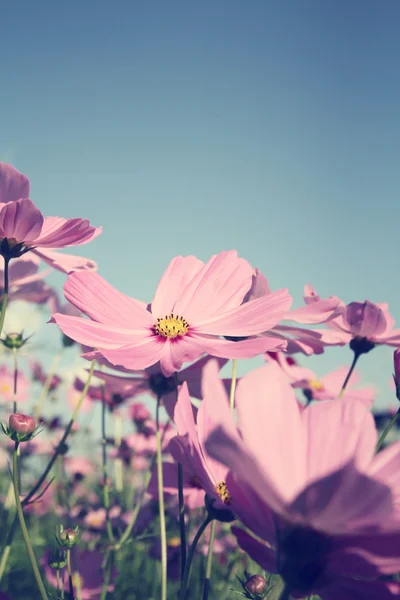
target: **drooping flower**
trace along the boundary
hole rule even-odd
[[[162,373],[167,377],[180,370],[184,362],[191,362],[206,353],[223,358],[249,358],[271,349],[285,346],[285,342],[267,337],[234,342],[220,338],[224,336],[252,336],[267,331],[277,324],[290,307],[292,300],[286,290],[281,290],[242,305],[242,301],[251,284],[252,269],[248,262],[239,258],[234,250],[215,255],[205,264],[193,256],[173,258],[162,277],[150,306],[126,296],[115,289],[97,274],[90,272],[73,273],[69,276],[64,288],[66,298],[93,320],[81,319],[58,314],[53,315],[53,319],[64,333],[78,342],[97,349],[99,355],[107,359],[110,363],[134,370],[146,368],[160,361]]]
[[[205,445],[209,454],[231,469],[226,480],[231,496],[232,511],[258,539],[239,529],[235,530],[240,546],[268,572],[279,572],[289,586],[294,598],[316,593],[327,600],[361,597],[368,584],[361,579],[377,579],[379,575],[397,573],[400,569],[400,525],[398,501],[400,488],[400,444],[395,444],[375,456],[377,436],[372,415],[359,401],[349,402],[343,399],[332,402],[314,403],[300,412],[293,390],[276,364],[270,364],[242,378],[236,393],[239,431],[233,432],[234,421],[223,423],[211,433]],[[368,582],[378,598],[390,598],[389,590],[394,587],[399,594],[399,585],[382,582]],[[225,404],[227,400],[214,394],[214,403]]]
[[[34,253],[47,263],[58,270],[67,273],[75,270],[96,268],[95,262],[79,257],[59,254],[53,250],[88,243],[101,233],[101,228],[95,228],[86,220],[80,218],[70,219],[55,217],[44,217],[40,211],[29,198],[29,180],[12,166],[4,163],[0,163],[0,253],[6,258],[16,258],[29,251]]]

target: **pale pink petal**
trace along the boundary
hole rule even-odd
[[[206,364],[212,360],[217,361],[219,371],[228,361],[228,359],[216,358],[205,356],[188,367],[180,371],[178,375],[179,382],[187,381],[189,392],[191,397],[202,398],[202,391],[201,389],[203,370]]]
[[[364,470],[368,468],[375,453],[377,441],[377,434],[373,417],[370,411],[360,402],[356,400],[350,402],[345,399],[337,399],[337,400],[313,404],[303,411],[302,420],[305,427],[308,440],[308,481],[315,480],[331,473],[342,467],[353,458],[358,469]]]
[[[335,317],[343,311],[340,298],[333,297],[308,304],[300,308],[289,311],[284,319],[306,324],[316,324],[325,322]]]
[[[55,313],[49,322],[56,323],[65,335],[78,342],[94,348],[99,348],[102,350],[108,348],[119,348],[127,344],[132,341],[132,337],[145,340],[152,339],[144,336],[149,335],[144,331],[143,333],[113,326],[109,324],[106,325],[78,317],[64,315],[60,313]]]
[[[243,302],[247,302],[251,300],[265,296],[271,293],[270,287],[266,278],[258,269],[255,269],[252,278],[252,283],[250,288],[243,300]]]
[[[199,356],[205,351],[202,351],[196,346],[192,344],[191,340],[192,338],[188,336],[184,336],[180,338],[168,340],[166,343],[170,354],[171,367],[167,367],[166,359],[164,359],[162,367],[164,373],[169,372],[170,376],[173,372],[177,372],[181,370],[182,366],[185,362],[191,362],[199,358]]]
[[[184,317],[189,323],[194,324],[218,315],[223,311],[227,311],[240,305],[246,293],[250,288],[253,271],[249,263],[243,259],[238,259],[236,251],[226,251],[213,256],[195,275],[182,292],[178,301],[176,302],[174,312]]]
[[[213,356],[224,358],[236,359],[245,358],[252,358],[270,350],[284,350],[286,346],[286,341],[275,338],[262,337],[235,342],[221,339],[191,334],[190,336],[186,336],[189,341],[203,353],[207,353]]]
[[[174,312],[175,304],[180,297],[183,291],[189,282],[205,264],[194,256],[177,256],[170,262],[161,279],[157,287],[151,306],[151,312],[156,317],[162,317]]]
[[[374,337],[374,341],[391,346],[398,347],[400,346],[400,329],[396,329],[387,333],[377,336]]]
[[[276,364],[269,364],[253,371],[241,379],[237,386],[236,403],[238,418],[238,423],[244,442],[249,450],[258,457],[266,456],[262,464],[262,468],[278,489],[281,497],[291,501],[302,488],[306,479],[306,443],[299,406],[294,393],[285,376]],[[269,455],[274,460],[267,460]]]
[[[14,239],[18,242],[29,242],[36,239],[40,234],[43,223],[43,218],[42,214],[29,198],[24,198],[13,202],[9,203],[2,207],[0,211],[0,236],[10,239]]]
[[[392,489],[393,498],[396,506],[396,512],[400,515],[400,441],[397,441],[381,451],[374,459],[367,473],[388,486]]]
[[[276,325],[282,318],[292,303],[292,299],[286,290],[279,290],[268,295],[251,301],[223,313],[207,319],[203,321],[199,320],[193,323],[196,333],[203,333],[209,335],[244,336],[256,335],[267,331]]]
[[[309,284],[306,284],[304,287],[303,295],[305,303],[308,304],[312,304],[320,301],[321,299],[314,288]]]
[[[113,325],[131,330],[149,330],[153,327],[154,321],[153,317],[146,309],[146,305],[121,293],[95,272],[84,271],[70,274],[64,286],[64,292],[66,299],[92,319],[109,325]]]
[[[320,380],[326,389],[334,396],[338,396],[340,392],[349,370],[349,365],[338,367],[338,368],[324,376]],[[359,373],[354,370],[347,384],[347,389],[352,386],[357,384],[361,380]]]
[[[29,196],[30,188],[29,179],[15,168],[11,165],[0,161],[0,203],[5,203],[17,201],[21,198],[28,198]]]
[[[101,349],[101,353],[112,365],[119,366],[134,370],[147,368],[162,359],[164,351],[164,342],[155,336],[144,338],[136,334],[135,337],[135,343],[131,343],[120,348],[112,349]]]
[[[342,578],[338,578],[333,581],[322,589],[319,593],[324,600],[393,600],[400,597],[400,584],[396,582],[374,581],[366,581]]]
[[[365,301],[364,303],[358,302],[351,302],[346,308],[343,316],[349,327],[353,335],[356,336],[369,338],[378,336],[386,331],[386,321],[384,313],[377,305],[369,301]]]
[[[362,403],[366,408],[371,409],[375,399],[376,392],[375,388],[371,386],[367,386],[356,390],[351,389],[349,390],[346,389],[343,395],[343,398],[349,401],[358,401]]]
[[[88,220],[79,218],[71,219],[56,217],[45,217],[40,237],[35,240],[35,245],[47,248],[60,248],[87,243],[97,237],[102,231],[102,227],[96,228],[92,226]]]
[[[97,271],[98,266],[96,262],[90,259],[76,255],[64,254],[54,250],[44,249],[39,249],[36,248],[31,251],[45,262],[55,269],[66,274],[77,271],[86,270],[90,270]]]

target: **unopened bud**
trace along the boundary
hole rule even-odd
[[[81,537],[79,533],[79,529],[78,525],[75,529],[69,528],[63,529],[61,526],[61,530],[56,537],[57,540],[60,545],[69,549],[78,544]]]
[[[15,413],[10,416],[8,426],[1,422],[1,427],[6,435],[16,442],[30,441],[37,433],[35,421],[31,416]]]
[[[250,593],[252,598],[256,599],[263,598],[265,593],[267,590],[267,582],[265,578],[259,574],[255,574],[248,579],[245,584],[245,589]]]
[[[10,349],[20,349],[26,342],[29,338],[23,338],[23,333],[17,333],[13,333],[7,334],[5,338],[1,340],[4,345],[5,346]]]

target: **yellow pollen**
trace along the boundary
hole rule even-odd
[[[322,390],[324,389],[324,385],[318,380],[309,380],[308,384],[309,384],[310,389],[318,391],[318,390]]]
[[[222,481],[216,485],[215,488],[216,491],[223,503],[228,505],[232,502],[232,498],[229,492],[225,481]]]
[[[181,541],[180,537],[176,536],[171,538],[170,538],[167,543],[168,547],[173,548],[179,547],[181,543]]]
[[[8,394],[9,393],[12,391],[11,386],[10,384],[5,383],[1,385],[0,386],[0,393]]]
[[[155,326],[155,330],[157,334],[167,338],[174,338],[185,335],[189,328],[189,323],[182,317],[172,313],[169,315],[167,315],[163,318],[157,318],[157,323]]]

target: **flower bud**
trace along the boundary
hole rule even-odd
[[[29,338],[23,338],[23,333],[11,333],[6,335],[5,339],[1,340],[4,346],[5,346],[10,349],[19,349],[26,343]]]
[[[267,582],[265,578],[259,574],[255,574],[249,578],[246,582],[244,588],[245,586],[246,591],[250,593],[251,597],[256,599],[263,598],[267,590]]]
[[[32,433],[35,429],[36,426],[35,421],[31,416],[16,413],[9,416],[9,429],[13,432],[24,435]]]
[[[79,529],[78,525],[75,529],[69,528],[63,529],[62,525],[60,532],[56,535],[56,539],[60,545],[66,548],[70,549],[79,543],[81,537],[79,533]]]

